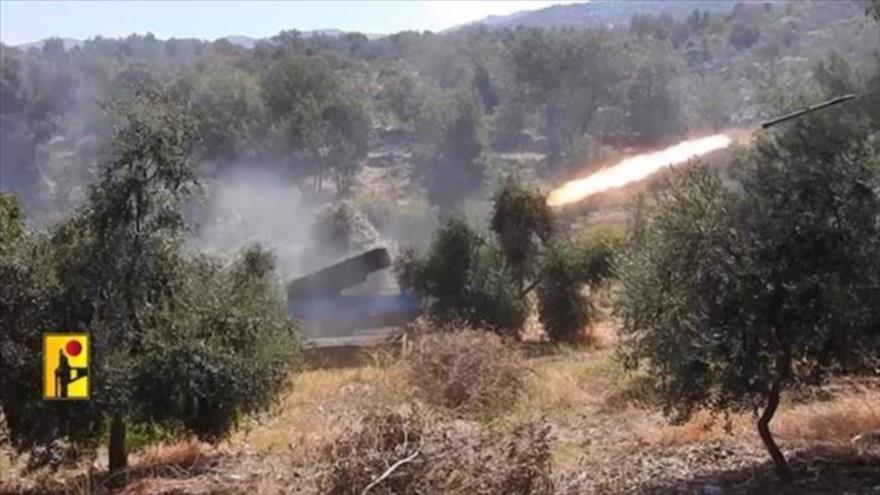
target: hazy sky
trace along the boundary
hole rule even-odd
[[[159,38],[188,37],[211,39],[229,35],[245,35],[255,37],[271,36],[284,29],[312,30],[329,28],[380,34],[409,30],[429,30],[436,31],[491,15],[501,15],[544,7],[554,4],[572,2],[562,1],[380,1],[375,2],[357,1],[300,2],[284,1],[65,1],[0,0],[0,41],[12,45],[35,41],[52,36],[86,39],[93,36],[118,37],[130,34],[151,32]]]

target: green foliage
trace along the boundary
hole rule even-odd
[[[718,273],[728,259],[726,249],[732,220],[726,204],[727,195],[716,178],[701,168],[679,179],[661,199],[661,206],[652,211],[643,228],[636,231],[634,243],[620,259],[618,268],[620,281],[617,312],[622,319],[622,333],[626,335],[629,355],[632,359],[649,361],[650,372],[658,374],[658,385],[669,406],[685,416],[698,401],[709,399],[709,388],[716,385],[704,373],[711,370],[703,353],[712,351],[708,345],[715,334],[707,329],[701,330],[700,298],[723,297],[725,287],[713,288],[718,294],[710,294],[702,284],[721,283],[727,279]],[[725,348],[717,348],[719,354],[726,354]],[[731,359],[725,355],[717,358]]]
[[[0,194],[0,237],[3,245],[11,244],[19,239],[24,234],[22,213],[17,199],[14,195]]]
[[[614,85],[619,79],[619,50],[602,32],[581,33],[566,31],[547,31],[536,29],[526,29],[519,32],[510,49],[510,63],[516,89],[515,97],[520,98],[536,107],[542,120],[543,132],[547,139],[548,161],[552,164],[559,163],[575,141],[588,127],[601,103],[610,97]]]
[[[574,250],[580,264],[579,270],[584,282],[593,286],[612,275],[614,257],[624,249],[627,238],[626,230],[622,227],[614,225],[601,225],[586,229],[580,233],[575,240]]]
[[[679,133],[682,127],[682,113],[679,100],[672,91],[672,82],[677,68],[676,57],[665,49],[651,50],[645,62],[637,69],[635,79],[628,91],[629,102],[628,109],[629,128],[644,142],[651,143],[660,141],[664,138]]]
[[[206,257],[198,257],[182,263],[179,283],[174,298],[157,311],[156,323],[144,332],[135,371],[137,397],[143,397],[139,412],[152,421],[162,424],[180,423],[186,429],[207,438],[223,436],[241,415],[266,406],[271,403],[298,355],[299,346],[294,326],[287,317],[284,299],[274,275],[274,256],[257,245],[244,251],[231,266]]]
[[[419,257],[410,251],[399,259],[395,268],[399,283],[403,289],[415,292],[424,298],[427,315],[439,325],[460,321],[469,323],[477,327],[490,328],[500,333],[516,335],[525,320],[527,309],[519,293],[516,283],[503,258],[459,215],[453,215],[438,229],[426,257]]]
[[[447,322],[466,318],[463,309],[469,306],[466,290],[470,268],[483,241],[478,233],[468,225],[462,217],[453,214],[436,232],[429,251],[424,259],[410,256],[409,263],[399,267],[399,277],[402,288],[426,295],[429,315],[434,319],[441,322]]]
[[[479,190],[485,175],[486,166],[483,158],[484,142],[481,110],[470,96],[460,96],[454,103],[454,113],[451,119],[443,125],[440,141],[433,151],[433,155],[425,165],[424,177],[429,200],[433,204],[439,206],[442,211],[447,211],[469,195]]]
[[[46,235],[26,234],[13,238],[4,236],[0,241],[0,300],[0,359],[5,370],[0,379],[0,404],[8,430],[6,438],[14,449],[31,452],[30,463],[41,464],[58,458],[50,448],[54,440],[63,438],[82,446],[93,446],[103,427],[98,401],[52,403],[42,399],[42,333],[52,330],[76,331],[86,329],[76,317],[76,308],[83,306],[76,298],[75,290],[61,284],[57,267],[59,256]],[[19,219],[14,229],[23,229]]]
[[[247,251],[232,266],[204,257],[184,255],[181,240],[184,224],[180,208],[195,186],[194,172],[187,159],[192,122],[160,94],[140,94],[129,104],[113,103],[119,121],[111,154],[101,167],[100,180],[91,187],[87,206],[48,234],[26,234],[4,240],[0,256],[0,272],[4,281],[1,293],[0,342],[4,372],[0,379],[0,401],[13,447],[34,452],[33,462],[48,461],[59,438],[81,446],[94,446],[109,417],[170,428],[182,427],[203,437],[223,435],[239,415],[267,405],[298,350],[295,330],[287,318],[282,292],[273,275],[274,262],[270,253],[256,247]],[[43,400],[40,394],[42,333],[87,331],[91,334],[92,358],[90,377],[92,397],[90,401],[55,403]],[[4,200],[3,216],[14,218]]]
[[[556,242],[547,253],[542,262],[537,289],[539,305],[539,318],[551,340],[555,342],[576,342],[582,337],[592,309],[588,301],[582,293],[584,282],[582,274],[582,264],[575,249],[566,243]]]
[[[877,155],[858,126],[829,114],[803,119],[787,132],[761,139],[755,151],[743,158],[742,192],[727,191],[706,169],[696,169],[678,180],[649,215],[619,265],[621,285],[618,309],[629,359],[646,363],[671,411],[687,416],[696,406],[719,410],[766,407],[757,426],[782,475],[790,474],[766,426],[776,410],[780,389],[817,380],[826,373],[874,367],[878,350],[880,268],[876,254],[880,245],[880,175],[868,165]]]
[[[205,157],[212,160],[233,161],[239,158],[258,155],[259,150],[253,148],[265,130],[267,119],[267,112],[264,106],[258,79],[245,71],[231,66],[214,66],[202,72],[189,75],[176,82],[172,89],[178,100],[190,103],[197,122],[197,131],[200,135]]]
[[[478,251],[468,273],[467,299],[469,304],[467,320],[472,324],[485,326],[501,334],[516,338],[528,315],[528,306],[523,296],[517,282],[504,257],[494,249],[485,248]]]
[[[262,84],[264,100],[270,111],[276,136],[281,143],[281,148],[290,152],[303,150],[309,153],[317,168],[314,172],[316,189],[321,190],[324,175],[329,172],[335,173],[337,189],[341,194],[347,194],[351,188],[354,175],[360,162],[366,155],[370,129],[370,119],[363,104],[348,93],[326,60],[315,57],[290,57],[276,62],[263,77]]]
[[[521,285],[525,279],[532,274],[540,248],[548,243],[554,231],[554,221],[553,214],[547,203],[546,198],[540,191],[526,187],[515,176],[507,176],[495,195],[490,227],[495,234],[506,260]]]

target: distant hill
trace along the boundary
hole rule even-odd
[[[230,35],[219,39],[225,40],[235,45],[240,46],[247,49],[250,49],[254,47],[257,41],[260,40],[248,36],[240,35]]]
[[[477,21],[452,28],[451,31],[467,27],[480,25],[492,28],[541,27],[588,27],[627,24],[635,14],[666,14],[676,17],[684,17],[696,10],[715,12],[730,12],[739,1],[733,0],[687,0],[617,1],[593,1],[585,3],[552,6],[537,10],[519,12],[505,16],[490,16]]]
[[[244,35],[232,35],[219,38],[217,40],[225,40],[233,44],[248,49],[252,49],[258,42],[269,38],[255,38]],[[307,38],[315,36],[338,37],[344,36],[350,32],[334,29],[317,29],[319,30],[301,31],[301,36]],[[83,45],[86,41],[72,38],[62,38],[65,50],[69,50]],[[48,39],[44,39],[39,41],[20,44],[13,46],[22,50],[28,50],[32,48],[41,49],[44,44]],[[385,35],[379,34],[364,33],[370,39],[380,38]]]

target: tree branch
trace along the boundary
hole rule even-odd
[[[386,470],[383,474],[367,485],[361,493],[361,495],[366,495],[373,488],[389,477],[396,469],[412,461],[420,454],[420,449],[411,454],[411,455],[396,462]]]

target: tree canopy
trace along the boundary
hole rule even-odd
[[[880,245],[880,175],[877,168],[877,152],[858,125],[834,113],[806,118],[785,132],[760,137],[756,148],[741,158],[741,191],[726,190],[717,177],[701,167],[680,177],[649,214],[618,266],[621,281],[619,311],[630,360],[644,364],[654,376],[671,412],[687,417],[698,406],[717,410],[762,409],[757,428],[782,477],[789,477],[791,473],[770,432],[769,423],[778,407],[781,390],[821,379],[827,373],[873,365],[880,350],[880,267],[876,254]]]

